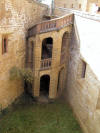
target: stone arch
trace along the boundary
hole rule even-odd
[[[48,97],[49,95],[50,81],[50,75],[42,75],[40,78],[40,95],[43,95]]]
[[[62,39],[61,52],[60,63],[63,64],[66,62],[66,59],[69,54],[68,50],[69,52],[69,33],[67,31],[63,33]]]
[[[97,100],[96,109],[100,109],[100,89],[98,92],[98,96]]]
[[[64,90],[65,84],[65,69],[66,68],[62,67],[59,72],[58,79],[58,88],[57,86],[58,96],[60,96],[61,95],[63,90]]]
[[[29,41],[26,47],[26,67],[31,68],[29,69],[33,69],[33,60],[34,56],[33,58],[34,48],[34,44],[33,40],[31,41]]]
[[[48,38],[43,39],[42,44],[41,57],[42,61],[44,59],[52,58],[52,54],[53,42],[53,38],[52,37],[48,37]]]

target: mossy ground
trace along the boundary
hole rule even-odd
[[[55,103],[48,104],[30,103],[23,103],[21,100],[20,102],[13,106],[12,109],[8,110],[6,114],[0,119],[0,133],[82,133],[81,129],[72,112],[72,111],[69,106],[61,102],[57,101],[53,102]]]

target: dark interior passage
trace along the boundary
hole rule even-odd
[[[50,36],[49,38],[44,39],[42,43],[42,54],[41,58],[44,59],[52,58],[52,50],[53,40]]]
[[[50,80],[50,76],[49,75],[45,75],[41,77],[40,82],[40,95],[43,95],[48,96],[49,94],[49,90]]]
[[[65,63],[66,59],[66,55],[68,55],[68,43],[69,35],[66,31],[63,35],[62,41],[61,52],[61,62],[60,60],[61,64]]]
[[[32,96],[32,84],[27,82],[28,81],[24,81],[24,89],[25,93],[31,96]]]

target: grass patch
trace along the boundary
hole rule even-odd
[[[38,103],[30,104],[18,104],[14,107],[12,111],[7,111],[9,112],[5,115],[3,117],[0,121],[0,133],[82,133],[82,132],[79,125],[75,119],[71,110],[68,106],[63,103],[59,102],[55,102],[51,104],[36,104]]]

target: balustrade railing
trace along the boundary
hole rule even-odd
[[[58,28],[58,30],[68,25],[73,24],[73,16],[75,15],[72,14],[71,14],[58,18],[47,21],[45,21],[34,26],[28,30],[28,37],[30,37],[36,34],[50,31],[57,30]]]
[[[52,59],[50,57],[49,59],[45,59],[41,60],[41,69],[45,70],[43,69],[49,69],[51,66]]]

